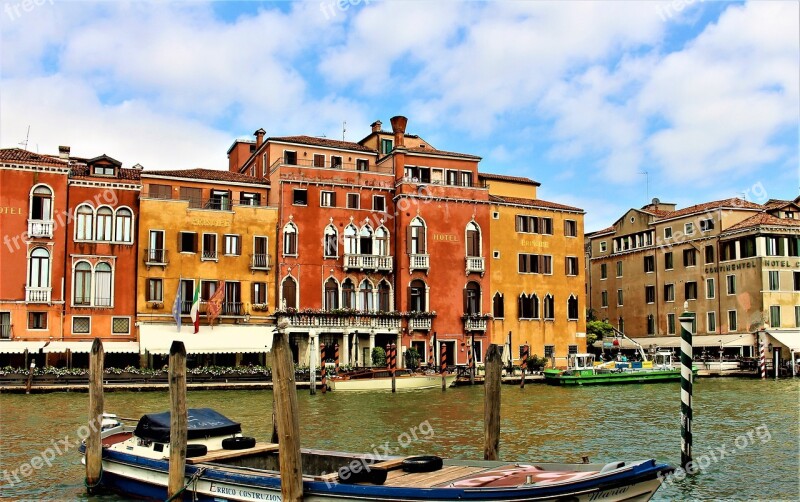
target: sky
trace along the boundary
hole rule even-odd
[[[530,177],[540,182],[538,197],[586,209],[585,231],[608,227],[629,208],[643,206],[654,198],[684,206],[736,196],[756,202],[797,197],[800,185],[800,3],[787,1],[719,2],[696,0],[642,1],[597,1],[315,0],[304,2],[134,2],[46,0],[3,0],[0,10],[0,147],[24,147],[40,153],[57,153],[59,145],[71,145],[73,155],[91,157],[106,153],[129,167],[139,162],[148,170],[194,168],[227,169],[226,151],[236,137],[253,138],[253,131],[264,127],[268,136],[307,135],[358,141],[369,133],[369,124],[380,119],[386,130],[393,115],[408,116],[408,133],[420,135],[438,149],[481,155],[480,171]]]

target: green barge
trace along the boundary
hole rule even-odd
[[[679,382],[681,377],[680,368],[673,368],[670,352],[658,352],[653,361],[647,361],[636,363],[622,363],[615,362],[595,364],[593,354],[572,354],[569,358],[569,368],[565,370],[559,369],[550,369],[543,371],[545,383],[552,385],[571,386],[625,384],[635,384],[669,382]],[[693,366],[693,376],[697,375],[697,368]]]

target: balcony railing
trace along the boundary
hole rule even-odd
[[[426,317],[425,318],[419,317],[413,317],[409,319],[409,329],[413,331],[430,331],[432,327],[432,318]]]
[[[306,168],[327,169],[334,171],[352,171],[370,173],[392,174],[393,170],[391,166],[379,166],[369,163],[368,161],[366,165],[355,163],[332,162],[330,158],[326,158],[323,162],[316,162],[312,159],[286,159],[282,157],[272,163],[270,167],[270,173],[274,172],[279,166],[285,166]],[[371,154],[365,152],[365,159]]]
[[[349,254],[344,254],[344,270],[346,271],[352,269],[386,271],[391,272],[393,269],[393,256],[377,255]]]
[[[425,254],[410,254],[410,271],[419,270],[428,270],[430,263],[430,259],[429,255]]]
[[[235,316],[239,316],[243,315],[243,302],[223,302],[222,307],[221,314],[224,315]]]
[[[344,315],[323,313],[303,314],[279,314],[279,317],[286,319],[293,327],[320,327],[327,328],[376,329],[400,329],[400,317],[395,317],[372,315]]]
[[[145,257],[144,261],[147,266],[160,266],[165,267],[168,263],[168,259],[167,250],[163,249],[145,249]]]
[[[217,260],[218,258],[218,254],[216,250],[203,250],[202,253],[202,260]]]
[[[465,319],[464,321],[465,327],[465,331],[486,331],[487,327],[487,319]]]
[[[26,301],[29,303],[51,303],[51,287],[26,287]]]
[[[478,273],[483,274],[485,271],[485,261],[483,257],[472,257],[468,256],[466,259],[466,273]]]
[[[271,266],[269,254],[263,253],[259,253],[255,254],[250,254],[250,266],[251,270],[270,270]]]
[[[53,230],[54,224],[53,220],[32,220],[28,219],[28,236],[36,238],[53,238]]]

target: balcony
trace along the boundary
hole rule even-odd
[[[269,173],[272,173],[281,166],[329,170],[336,171],[351,171],[367,173],[394,174],[391,166],[379,166],[369,163],[365,164],[340,162],[339,160],[334,161],[329,157],[321,161],[314,161],[314,159],[301,159],[295,158],[293,159],[281,157],[271,164]],[[365,157],[370,156],[366,152]]]
[[[343,267],[345,271],[354,269],[359,270],[372,270],[390,272],[393,270],[393,256],[377,255],[345,254]]]
[[[51,303],[51,287],[26,287],[26,303]]]
[[[232,316],[243,316],[243,302],[223,302],[222,305],[221,315]]]
[[[480,331],[485,332],[487,328],[487,319],[479,319],[465,318],[464,321],[465,331],[469,332],[470,331]]]
[[[278,313],[279,320],[284,319],[288,321],[292,327],[313,328],[363,329],[364,330],[375,329],[400,330],[400,317],[359,312],[349,314],[317,311],[313,312]]]
[[[28,236],[34,238],[53,238],[53,230],[54,224],[53,220],[34,220],[28,219]]]
[[[204,261],[218,261],[218,254],[216,249],[204,249],[202,252],[201,260]]]
[[[269,254],[263,253],[250,254],[250,269],[254,271],[258,270],[267,271],[271,269],[271,265],[270,258]]]
[[[148,269],[152,266],[158,266],[165,267],[168,263],[167,250],[163,249],[145,249],[145,255],[144,260],[146,265]]]
[[[432,318],[428,317],[413,317],[409,319],[409,330],[414,331],[430,331],[432,328]]]
[[[485,269],[485,259],[482,257],[476,257],[466,256],[466,274],[468,275],[471,273],[479,273],[483,276]]]
[[[429,255],[425,254],[410,254],[410,260],[409,271],[412,272],[415,270],[423,270],[427,271],[429,269],[430,259]]]

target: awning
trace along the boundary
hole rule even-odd
[[[721,345],[725,347],[736,347],[751,346],[755,345],[755,336],[751,333],[743,334],[705,335],[696,335],[692,337],[692,343],[693,347],[718,347]],[[681,344],[681,336],[677,336],[654,337],[646,337],[632,338],[646,349],[652,346],[662,348],[679,348]],[[637,349],[636,345],[629,340],[622,338],[618,338],[619,342],[619,348],[624,349]],[[598,340],[593,345],[594,347],[603,348],[603,340]]]
[[[43,348],[43,352],[48,353],[64,353],[68,349],[73,353],[90,353],[93,341],[52,341]],[[139,342],[113,342],[105,341],[102,343],[104,353],[139,353]]]
[[[0,353],[13,354],[23,354],[27,349],[29,353],[38,353],[39,349],[42,348],[46,341],[0,341]]]
[[[787,348],[791,351],[800,352],[800,330],[776,330],[772,330],[766,331],[767,334],[780,344]]]
[[[261,325],[220,325],[213,328],[201,325],[199,334],[192,334],[193,326],[184,326],[181,333],[176,332],[175,325],[155,324],[141,324],[139,332],[140,353],[148,352],[152,354],[168,354],[173,340],[183,341],[188,354],[243,353],[262,353],[267,352],[271,349],[274,327]]]

